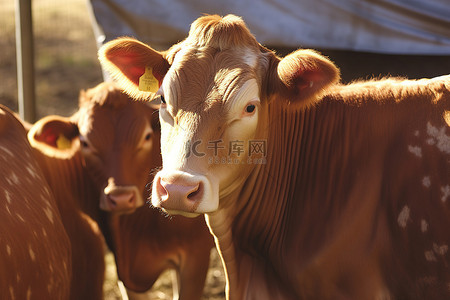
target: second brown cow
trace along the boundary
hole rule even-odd
[[[209,265],[209,256],[213,241],[203,218],[188,219],[183,217],[168,218],[156,210],[144,204],[150,193],[147,183],[152,181],[151,171],[161,166],[159,124],[157,110],[146,103],[133,101],[111,83],[102,83],[96,87],[80,94],[79,111],[69,118],[53,116],[47,117],[35,124],[29,137],[33,145],[46,155],[55,159],[79,157],[80,162],[68,169],[73,179],[71,191],[80,201],[81,208],[99,223],[108,244],[115,256],[119,277],[128,289],[139,292],[149,290],[161,273],[167,269],[175,269],[178,274],[180,299],[200,299]]]

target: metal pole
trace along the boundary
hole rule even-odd
[[[35,93],[34,70],[34,46],[32,26],[32,9],[31,0],[15,0],[16,5],[15,10],[16,40],[17,71],[18,87],[18,104],[20,117],[29,122],[34,122],[36,117],[35,104]]]

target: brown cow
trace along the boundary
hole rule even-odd
[[[67,299],[69,295],[71,272],[70,273],[71,261],[70,242],[64,228],[53,196],[37,163],[34,158],[23,127],[10,110],[0,104],[0,200],[1,204],[0,215],[0,267],[0,299]]]
[[[139,87],[139,78],[145,75],[148,82],[151,74],[160,86],[156,95],[163,103],[160,109],[163,167],[153,181],[152,203],[172,213],[195,215],[205,213],[225,265],[228,282],[228,298],[234,299],[450,299],[450,264],[448,247],[450,242],[450,130],[450,76],[426,80],[412,81],[397,79],[363,82],[342,86],[335,84],[339,77],[338,69],[326,58],[311,50],[299,50],[281,59],[257,42],[240,18],[231,16],[204,16],[193,23],[188,38],[165,52],[158,52],[133,39],[123,38],[108,43],[100,51],[100,61],[135,98],[149,98],[154,90],[150,84]]]
[[[69,118],[51,116],[42,120],[32,129],[30,138],[33,144],[40,144],[40,149],[46,149],[47,156],[52,154],[53,165],[56,156],[77,157],[82,160],[70,167],[70,172],[71,189],[82,201],[91,203],[81,203],[84,210],[98,220],[110,248],[114,252],[119,276],[127,288],[140,293],[149,289],[164,270],[175,267],[179,275],[180,299],[201,299],[209,263],[209,255],[214,243],[203,218],[190,219],[182,217],[168,218],[156,210],[144,205],[144,199],[148,199],[150,190],[146,185],[152,178],[151,170],[161,166],[160,143],[160,131],[157,111],[146,103],[133,101],[112,83],[103,83],[81,94],[79,111]],[[100,209],[109,212],[104,219],[100,217]],[[89,182],[79,182],[80,177]],[[86,191],[83,195],[76,191]]]

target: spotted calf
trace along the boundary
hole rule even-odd
[[[69,295],[71,272],[71,255],[70,242],[63,226],[54,197],[45,180],[41,170],[36,162],[26,138],[26,132],[21,124],[7,108],[0,106],[0,239],[0,299],[68,299]]]

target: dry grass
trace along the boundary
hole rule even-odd
[[[37,117],[40,118],[47,115],[54,114],[69,116],[77,109],[79,90],[95,86],[102,81],[101,69],[97,59],[97,48],[85,0],[33,0],[33,19],[35,47],[35,73]],[[15,51],[14,0],[0,0],[0,49],[2,49],[0,56],[0,104],[6,105],[17,112],[17,87],[16,56]],[[207,284],[203,298],[213,300],[224,299],[224,280],[223,271],[217,254],[214,249],[211,258],[211,268],[208,274]],[[107,265],[106,275],[107,279],[104,286],[106,300],[121,299],[117,285],[117,278],[113,255],[109,253],[106,257]],[[171,299],[172,290],[170,273],[164,273],[149,293],[151,299]]]

